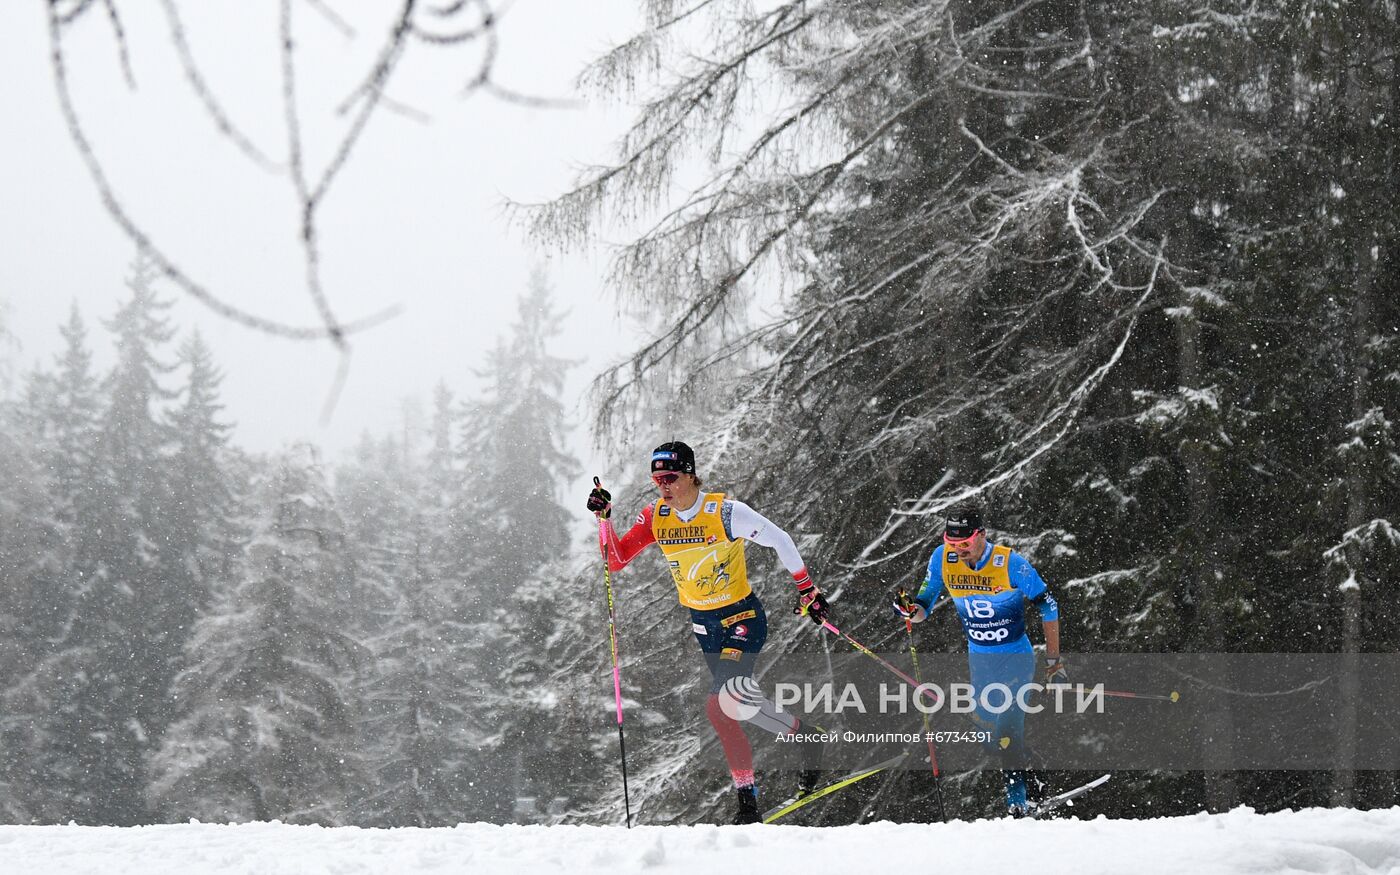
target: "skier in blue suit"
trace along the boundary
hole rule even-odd
[[[981,692],[990,684],[1004,684],[1012,695],[1035,679],[1035,653],[1026,631],[1025,605],[1036,604],[1044,631],[1047,683],[1069,683],[1060,651],[1058,606],[1041,577],[1028,560],[1008,547],[989,543],[979,508],[964,505],[952,511],[946,521],[943,543],[932,554],[925,580],[911,602],[903,590],[896,594],[895,610],[915,623],[925,620],[941,590],[946,590],[961,620],[968,643],[971,680],[978,703],[973,720],[993,733],[988,749],[1000,756],[1006,780],[1006,804],[1013,817],[1028,813],[1027,785],[1029,757],[1024,738],[1024,712],[1013,699],[1010,707],[998,714],[984,708]]]

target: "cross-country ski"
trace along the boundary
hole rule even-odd
[[[901,754],[890,759],[856,771],[787,800],[763,813],[761,821],[766,824],[775,822],[810,804],[823,799],[832,794],[852,786],[859,782],[872,778],[898,766],[906,759],[907,755]]]
[[[1086,793],[1108,782],[1111,776],[1106,774],[1084,784],[1063,792],[1044,798],[1029,805],[1027,815],[1031,817],[1043,817],[1051,815],[1059,809],[1065,806],[1074,806],[1074,800]]]

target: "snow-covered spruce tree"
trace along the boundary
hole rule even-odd
[[[11,695],[46,656],[52,634],[68,619],[60,584],[71,561],[62,535],[63,523],[42,459],[47,449],[31,417],[23,415],[15,403],[0,403],[0,822],[23,823],[41,819],[49,802],[29,760],[34,722],[41,715],[23,706]],[[31,381],[31,388],[47,381]]]
[[[415,450],[420,438],[408,423],[399,438],[364,439],[352,462],[337,472],[337,493],[353,533],[366,587],[375,591],[361,624],[373,658],[361,674],[359,736],[370,778],[354,803],[354,822],[382,826],[444,826],[468,820],[471,791],[465,765],[468,755],[482,744],[486,735],[467,695],[473,684],[462,644],[464,586],[449,573],[443,546],[450,542],[444,498],[454,477],[433,445],[423,460]],[[449,400],[440,394],[431,431],[442,431],[450,414]]]
[[[261,517],[239,563],[236,587],[222,595],[196,625],[186,650],[190,666],[174,681],[175,694],[185,715],[169,729],[151,762],[150,802],[163,819],[250,820],[282,819],[289,822],[335,824],[346,822],[347,801],[364,784],[354,734],[358,706],[352,696],[356,666],[365,649],[346,634],[343,614],[336,610],[337,595],[350,589],[355,571],[346,556],[345,527],[336,510],[312,449],[300,446],[282,455],[257,491]]]
[[[230,424],[220,420],[223,408],[218,391],[223,378],[201,336],[196,332],[179,347],[178,364],[184,372],[184,383],[177,403],[168,416],[172,439],[167,480],[168,493],[163,502],[165,545],[173,564],[179,564],[187,574],[190,587],[187,600],[182,600],[181,611],[201,611],[207,604],[211,580],[229,578],[237,547],[237,497],[244,489],[235,483],[228,469]],[[192,616],[178,617],[180,626],[188,626]]]
[[[417,510],[415,494],[418,476],[410,447],[412,441],[406,426],[399,435],[374,436],[364,432],[349,461],[336,469],[334,481],[335,503],[346,525],[347,542],[360,571],[356,578],[356,592],[346,620],[363,636],[377,635],[383,630],[403,584],[401,577],[415,535],[410,529]]]
[[[528,291],[520,300],[511,335],[497,340],[480,375],[485,385],[482,395],[469,404],[463,426],[461,451],[466,467],[465,491],[462,497],[475,511],[466,516],[475,530],[465,534],[475,547],[472,586],[489,605],[513,592],[521,572],[529,573],[559,553],[553,538],[564,530],[572,516],[558,501],[559,483],[576,474],[577,464],[561,447],[565,426],[561,395],[568,362],[550,353],[549,340],[558,335],[560,315],[554,308],[552,293],[542,272],[533,273]]]
[[[469,406],[463,430],[462,452],[466,465],[459,519],[471,528],[463,533],[473,559],[463,578],[469,597],[465,645],[473,663],[479,716],[492,735],[477,756],[474,779],[479,815],[492,820],[535,818],[533,811],[516,812],[517,800],[551,798],[565,748],[578,741],[559,735],[557,706],[568,697],[559,688],[579,681],[557,673],[551,659],[552,646],[571,621],[565,607],[576,599],[566,572],[570,525],[577,520],[561,503],[559,488],[577,473],[578,464],[563,447],[566,431],[561,394],[569,363],[552,353],[549,342],[559,334],[559,316],[545,274],[537,269],[520,301],[510,336],[497,342],[483,371],[484,395]]]
[[[98,516],[91,487],[97,461],[99,396],[84,320],[74,305],[67,322],[58,328],[65,345],[55,360],[53,372],[37,371],[29,375],[22,398],[7,410],[14,435],[23,434],[33,460],[41,469],[43,488],[52,503],[52,527],[46,543],[33,558],[42,560],[47,581],[39,590],[22,598],[27,612],[21,623],[39,648],[34,657],[42,658],[70,621],[74,589],[68,582],[72,576],[76,539],[89,530]]]
[[[474,508],[464,499],[464,461],[458,437],[462,414],[457,399],[443,381],[434,388],[420,499],[431,539],[426,547],[432,562],[463,581],[463,573],[471,567],[469,537]]]
[[[39,816],[91,823],[129,824],[144,821],[144,757],[172,716],[167,688],[188,629],[160,624],[189,595],[181,568],[169,566],[162,545],[160,504],[165,494],[164,455],[170,436],[158,414],[169,394],[160,382],[169,369],[160,359],[160,347],[170,339],[150,262],[138,255],[127,281],[131,296],[109,324],[116,337],[117,363],[102,385],[102,407],[94,426],[91,463],[86,480],[78,489],[72,531],[72,618],[54,642],[49,656],[13,692],[15,706],[35,715],[27,754],[37,781],[50,790],[56,808]]]
[[[35,375],[35,382],[45,384],[48,391],[37,391],[23,403],[25,415],[34,420],[44,446],[44,463],[53,484],[51,489],[68,529],[80,529],[90,522],[95,511],[91,485],[97,458],[97,424],[100,407],[97,379],[93,371],[91,350],[88,345],[86,324],[74,302],[67,322],[58,329],[65,343],[51,375]]]
[[[8,456],[15,470],[6,479],[7,502],[20,511],[6,530],[13,543],[5,573],[6,615],[10,620],[3,683],[4,703],[3,730],[8,786],[5,795],[8,817],[22,821],[53,822],[71,812],[63,784],[53,785],[49,768],[63,761],[42,755],[53,740],[47,734],[62,705],[35,693],[39,667],[71,641],[69,633],[80,574],[77,564],[77,545],[100,518],[91,488],[96,470],[99,399],[84,322],[75,306],[60,331],[65,343],[52,372],[38,371],[29,375],[21,401],[6,409],[6,439],[16,442]],[[42,494],[44,511],[30,504]],[[26,463],[36,467],[27,477],[23,471]]]
[[[425,548],[428,537],[423,516],[417,515],[402,531],[405,552],[394,557],[397,600],[379,633],[367,641],[374,653],[373,666],[365,673],[360,733],[372,779],[356,805],[356,822],[389,826],[447,826],[472,819],[473,786],[469,765],[488,737],[479,713],[480,703],[469,695],[476,685],[462,656],[461,585],[436,566]]]
[[[629,220],[664,204],[660,219],[617,258],[614,278],[626,302],[665,311],[667,328],[599,385],[605,405],[626,409],[757,349],[762,366],[734,378],[730,414],[708,436],[727,448],[720,475],[798,531],[822,534],[810,559],[854,633],[881,644],[896,632],[875,616],[889,586],[918,581],[944,508],[967,497],[986,503],[997,534],[1029,555],[1064,595],[1067,649],[1297,649],[1293,619],[1278,617],[1279,587],[1304,589],[1323,573],[1311,532],[1343,532],[1394,516],[1376,496],[1348,528],[1317,520],[1319,437],[1345,433],[1370,407],[1301,404],[1377,381],[1323,353],[1328,347],[1391,356],[1387,324],[1364,298],[1395,283],[1393,183],[1396,21],[1383,2],[1275,13],[1240,1],[1195,10],[1155,5],[871,1],[836,4],[649,4],[649,28],[596,64],[592,80],[604,90],[639,89],[658,81],[614,163],[589,173],[575,190],[530,217],[542,238],[578,243],[604,220]],[[716,343],[699,343],[704,326],[776,293],[778,316]],[[1228,781],[1172,788],[1162,799],[1186,808],[1235,798]],[[696,156],[714,171],[671,205],[667,188]],[[958,647],[954,627],[924,630],[927,645]],[[1341,330],[1290,333],[1323,314]],[[1261,785],[1253,805],[1299,798]],[[705,367],[676,367],[686,348]],[[756,125],[751,108],[776,109]]]

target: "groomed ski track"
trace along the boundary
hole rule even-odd
[[[62,826],[0,826],[0,872],[18,875],[138,873],[148,875],[358,873],[474,873],[701,873],[734,872],[862,875],[871,872],[910,873],[1027,872],[1037,875],[1113,873],[1191,875],[1218,873],[1400,874],[1400,808],[1376,811],[1318,809],[1260,815],[1243,808],[1226,814],[1143,820],[984,821],[930,825],[880,823],[820,829],[782,825],[658,827],[517,826],[465,825],[454,828],[383,830],[284,825],[276,823],[235,825],[183,824],[130,828]]]

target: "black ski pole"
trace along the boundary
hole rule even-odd
[[[599,517],[599,527],[600,541],[604,549],[603,564],[608,613],[610,642],[616,707],[616,717],[618,732],[626,818],[626,825],[630,830],[630,799],[625,751],[625,739],[623,727],[623,710],[620,679],[620,673],[616,629],[616,618],[609,563],[606,554],[608,540],[605,520]],[[601,488],[602,484],[599,477],[595,476],[593,480],[596,488]]]
[[[1105,690],[1101,694],[1107,697],[1164,701],[1175,703],[1180,700],[1180,692],[1173,690],[1168,695]],[[1093,693],[1092,687],[1088,692]]]
[[[932,733],[927,712],[920,708],[923,720],[924,732],[926,739],[940,818],[941,822],[946,822],[946,811],[941,791],[941,777],[936,755]],[[907,613],[904,618],[912,660],[914,677],[918,686],[922,686],[921,673],[912,628],[912,621]],[[910,606],[906,592],[901,589],[899,595],[901,606],[907,610]]]

